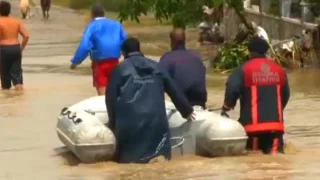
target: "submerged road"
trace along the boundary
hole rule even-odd
[[[300,78],[304,74],[308,77],[315,77],[320,74],[316,72],[304,73],[295,73],[290,76],[293,88],[293,95],[288,108],[285,113],[285,120],[288,133],[286,138],[290,143],[287,156],[265,156],[256,154],[245,157],[238,157],[210,159],[193,156],[188,156],[176,158],[170,163],[163,162],[147,165],[120,165],[113,163],[101,163],[90,165],[81,164],[72,154],[65,149],[57,137],[55,129],[58,115],[63,107],[70,105],[83,99],[95,95],[95,91],[91,86],[91,78],[85,69],[73,71],[68,69],[70,56],[54,56],[50,57],[24,57],[24,64],[26,89],[23,95],[13,91],[0,91],[0,140],[1,144],[0,153],[0,179],[16,180],[98,180],[115,179],[150,180],[155,179],[160,180],[171,179],[210,180],[214,178],[220,180],[231,179],[258,180],[278,179],[303,180],[317,180],[320,176],[318,168],[320,164],[320,154],[318,150],[320,146],[320,125],[319,118],[320,114],[317,110],[319,106],[320,93],[317,88],[320,83],[302,84],[304,79]],[[209,101],[219,108],[223,98],[223,88],[226,76],[210,77],[214,87],[210,89]],[[230,114],[236,119],[239,108]]]
[[[0,180],[118,180],[163,180],[167,179],[174,180],[186,179],[195,180],[233,180],[317,180],[320,176],[320,149],[320,110],[320,89],[319,72],[303,71],[291,73],[289,77],[292,88],[292,98],[285,113],[285,121],[288,133],[286,139],[291,142],[287,149],[287,155],[277,156],[265,156],[258,154],[242,157],[219,158],[209,159],[190,155],[176,158],[171,163],[163,162],[146,165],[120,165],[110,162],[88,165],[82,164],[69,152],[63,146],[57,137],[55,129],[57,122],[56,118],[62,108],[96,94],[91,85],[91,78],[84,68],[73,71],[69,70],[69,60],[76,46],[76,42],[81,36],[83,23],[80,17],[73,11],[54,6],[50,21],[43,21],[40,13],[30,20],[24,20],[31,35],[30,45],[24,53],[23,64],[26,90],[22,94],[14,91],[0,91],[0,140],[1,144],[0,151]],[[214,75],[209,77],[211,86],[208,100],[217,107],[221,106],[224,84],[227,76]],[[17,0],[11,0],[14,4],[14,15],[18,15]],[[236,120],[239,109],[238,108],[230,115]],[[82,67],[86,67],[87,61]]]
[[[36,0],[37,6],[31,10],[34,15],[31,19],[22,20],[30,34],[30,41],[24,54],[25,57],[34,57],[61,55],[70,55],[70,52],[73,52],[76,45],[82,34],[85,23],[82,17],[73,10],[56,6],[52,6],[51,12],[51,16],[49,20],[43,20],[39,0]],[[20,17],[19,0],[9,0],[12,4],[12,12],[13,16]]]

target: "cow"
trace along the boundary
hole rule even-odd
[[[45,19],[49,19],[50,13],[49,15],[49,11],[51,6],[51,0],[41,0],[40,2],[43,15],[43,16]]]
[[[20,0],[20,8],[22,16],[23,19],[27,19],[31,18],[31,8],[29,0]]]

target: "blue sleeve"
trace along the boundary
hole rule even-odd
[[[118,68],[116,68],[112,73],[107,87],[106,90],[105,101],[107,109],[109,121],[108,123],[108,127],[114,132],[116,124],[115,118],[116,120],[115,108],[115,104],[117,100],[119,93],[119,85],[118,83],[120,79],[120,76]]]
[[[165,91],[168,95],[175,106],[182,116],[182,117],[186,118],[193,112],[193,108],[190,104],[187,99],[184,95],[178,88],[175,84],[174,80],[173,80],[165,70],[162,70],[162,75],[164,83],[164,89]]]
[[[225,110],[229,110],[233,109],[236,105],[236,103],[240,96],[243,90],[244,86],[244,80],[243,73],[241,68],[238,68],[229,76],[226,84],[225,94],[224,101],[223,109]]]
[[[122,43],[127,39],[127,35],[122,25],[120,25],[120,38],[122,42]]]
[[[81,64],[87,57],[89,53],[93,46],[92,41],[91,39],[94,28],[92,24],[89,24],[85,30],[83,34],[83,36],[79,46],[72,60],[71,61],[72,64]]]

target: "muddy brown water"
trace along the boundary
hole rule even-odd
[[[269,179],[280,180],[320,179],[320,154],[319,150],[320,146],[320,111],[318,111],[320,103],[320,72],[308,70],[291,72],[289,76],[292,92],[292,96],[285,113],[285,121],[287,130],[286,139],[288,143],[286,155],[266,156],[259,154],[252,154],[240,157],[206,158],[189,155],[174,158],[171,162],[160,162],[144,165],[119,165],[115,163],[107,162],[88,165],[80,163],[58,140],[55,129],[57,122],[56,118],[62,108],[88,97],[95,95],[95,91],[91,86],[91,77],[77,71],[72,73],[68,68],[68,57],[53,57],[49,58],[26,58],[24,63],[26,90],[22,93],[11,91],[0,91],[0,160],[0,179],[17,180],[35,180],[39,179],[54,180],[114,180],[118,179],[147,180],[157,179],[161,180],[168,179],[172,180],[179,179],[202,180],[221,179],[254,180],[258,179],[265,180]],[[209,75],[210,86],[209,101],[217,107],[221,105],[223,97],[223,87],[227,76],[215,75]],[[238,109],[231,113],[232,118],[237,118]]]
[[[289,76],[292,89],[292,97],[285,112],[285,121],[287,130],[286,139],[288,143],[286,155],[272,156],[266,156],[259,154],[252,154],[240,157],[206,158],[189,155],[174,158],[171,162],[161,162],[144,165],[121,165],[109,162],[88,165],[80,163],[62,144],[58,139],[55,129],[58,115],[63,107],[70,105],[88,97],[95,95],[90,76],[86,75],[88,71],[77,70],[73,72],[68,69],[70,57],[55,55],[62,54],[69,54],[76,49],[76,43],[81,35],[83,24],[80,17],[74,11],[59,7],[53,6],[50,19],[46,22],[42,18],[39,9],[34,9],[35,17],[29,20],[23,20],[31,36],[30,44],[24,53],[24,65],[26,89],[22,94],[12,91],[0,91],[0,180],[123,180],[178,180],[182,179],[193,180],[230,180],[234,179],[239,180],[306,180],[319,179],[320,154],[318,150],[320,146],[320,124],[319,120],[320,114],[319,108],[320,102],[320,71],[293,71]],[[209,90],[209,102],[216,107],[220,107],[223,99],[223,88],[227,76],[215,75],[208,75]],[[13,4],[13,12],[14,16],[20,16],[19,0],[10,0]],[[232,118],[237,119],[238,108],[230,114]]]

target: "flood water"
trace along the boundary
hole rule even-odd
[[[63,146],[57,137],[55,129],[57,122],[56,118],[62,108],[88,97],[95,95],[90,76],[68,70],[68,57],[53,57],[49,58],[25,58],[24,62],[26,90],[21,94],[14,91],[0,91],[0,140],[1,144],[0,151],[0,179],[17,180],[112,180],[120,179],[145,180],[162,180],[166,179],[175,180],[181,179],[204,180],[220,179],[225,180],[235,179],[240,180],[305,180],[320,179],[320,136],[320,113],[319,109],[320,103],[320,72],[308,70],[291,72],[289,76],[292,92],[292,96],[285,113],[285,121],[287,130],[286,139],[288,143],[286,155],[266,156],[259,154],[251,154],[247,156],[209,159],[190,155],[175,158],[172,162],[161,162],[145,165],[120,165],[108,162],[89,165],[82,164],[69,152]],[[226,77],[218,75],[210,75],[208,78],[210,82],[210,103],[218,107],[222,104],[223,95],[223,88]],[[231,113],[232,118],[237,118],[238,109]]]

